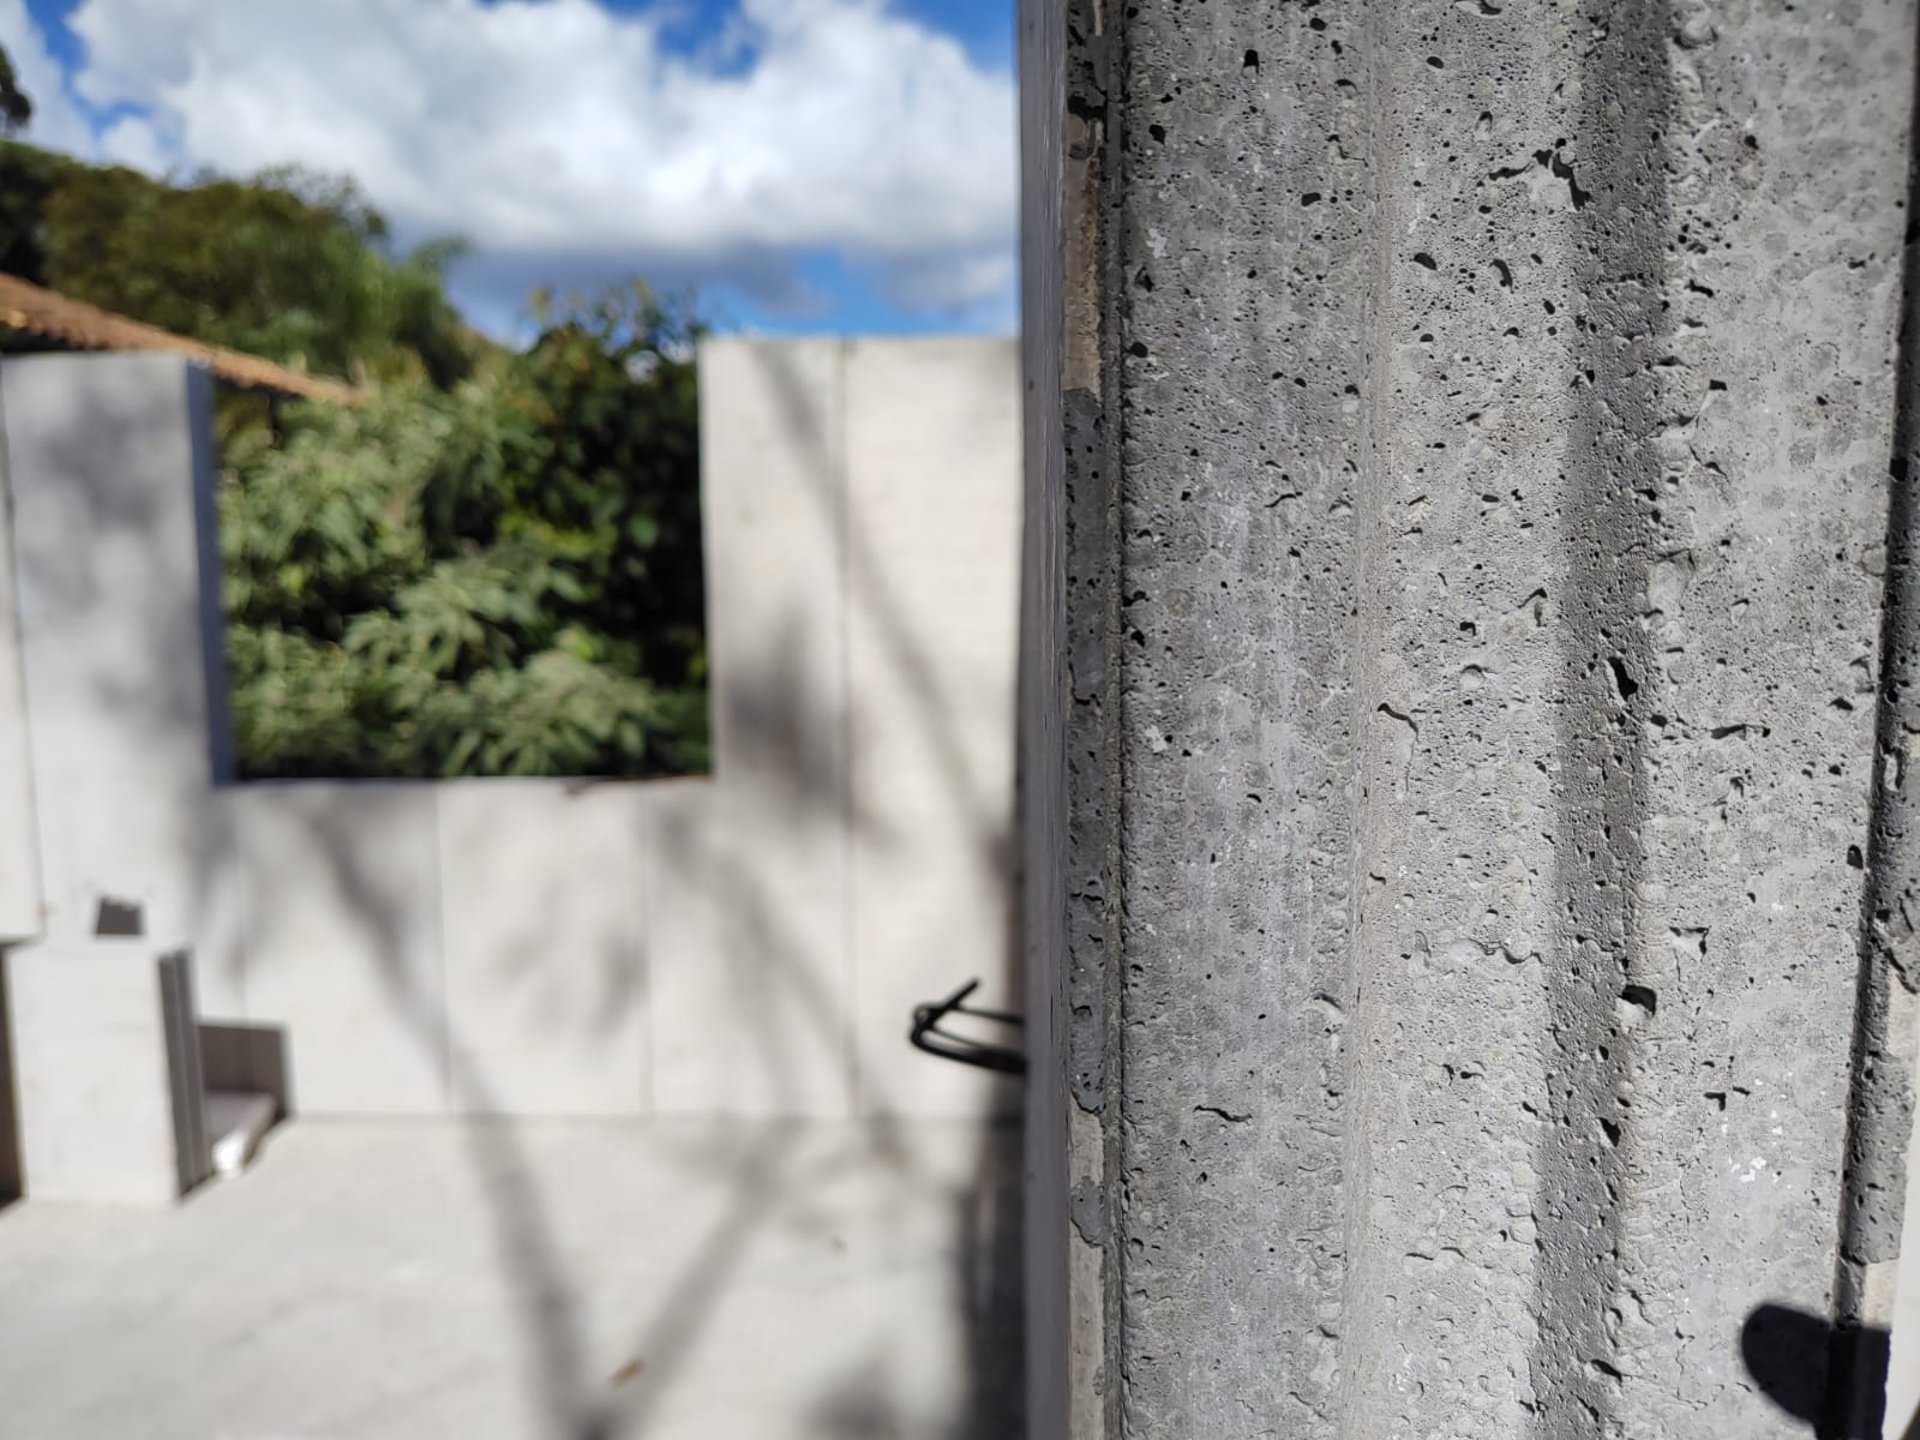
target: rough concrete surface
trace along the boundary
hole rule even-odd
[[[1909,1062],[1888,946],[1866,943],[1907,878],[1885,832],[1881,671],[1895,416],[1915,16],[1894,0],[1824,6],[1417,2],[1377,6],[1085,2],[1064,7],[1061,72],[1032,79],[1066,95],[1063,333],[1028,366],[1053,399],[1064,463],[1032,462],[1066,531],[1068,917],[1054,993],[1079,1023],[1043,1071],[1105,1141],[1071,1151],[1072,1242],[1105,1266],[1096,1292],[1075,1291],[1068,1338],[1098,1335],[1102,1366],[1074,1400],[1078,1434],[1160,1436],[1768,1436],[1807,1430],[1771,1393],[1856,1406],[1857,1347],[1743,1348],[1747,1321],[1770,1304],[1851,1325],[1885,1323]]]
[[[1007,1309],[1017,1298],[1015,1138],[975,1123],[927,1122],[896,1133],[879,1126],[705,1121],[496,1124],[298,1122],[272,1134],[247,1174],[202,1188],[179,1210],[158,1214],[27,1202],[0,1212],[0,1383],[8,1440],[417,1440],[556,1440],[899,1437],[903,1440],[1004,1440],[1018,1434],[1019,1336]]]

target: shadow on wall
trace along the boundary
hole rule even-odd
[[[0,947],[0,1209],[22,1196],[21,1158],[14,1098],[16,1091],[10,1039],[13,1032],[7,981],[7,967],[4,961],[4,947]]]
[[[1766,1303],[1755,1308],[1742,1327],[1739,1350],[1746,1369],[1759,1389],[1779,1408],[1829,1440],[1882,1440],[1884,1419],[1879,1406],[1871,1406],[1852,1420],[1822,1413],[1830,1403],[1828,1379],[1835,1337],[1827,1318],[1782,1304]],[[1869,1373],[1886,1373],[1890,1344],[1889,1332],[1876,1327],[1866,1330],[1854,1344]],[[1914,1415],[1900,1435],[1900,1440],[1920,1440],[1920,1414]]]
[[[588,1341],[581,1257],[567,1254],[515,1127],[482,1121],[465,1127],[471,1165],[485,1192],[498,1268],[508,1282],[545,1432],[569,1440],[651,1434],[730,1291],[748,1281],[755,1234],[806,1215],[844,1172],[807,1163],[790,1123],[743,1126],[751,1138],[725,1158],[729,1196],[674,1274],[654,1277],[633,1301],[632,1371],[609,1382]],[[978,1140],[969,1183],[957,1189],[930,1169],[901,1127],[914,1124],[876,1103],[860,1125],[862,1164],[881,1167],[909,1204],[951,1205],[953,1247],[945,1292],[960,1314],[963,1353],[953,1414],[929,1424],[928,1405],[883,1353],[844,1355],[845,1373],[821,1377],[792,1433],[823,1437],[924,1437],[928,1440],[1015,1440],[1022,1429],[1019,1137],[1012,1123],[965,1127]],[[670,861],[671,876],[653,906],[684,902],[716,918],[711,959],[728,967],[725,982],[738,1031],[730,1062],[758,1066],[766,1094],[804,1094],[818,1082],[800,1051],[856,1056],[857,998],[824,978],[818,950],[792,923],[793,877],[767,871],[704,820],[704,807],[669,807],[642,845]],[[808,401],[778,348],[768,349],[763,377],[789,411],[790,430],[815,442],[801,458],[810,503],[842,538],[849,607],[870,617],[892,689],[909,698],[914,741],[936,775],[942,824],[964,831],[979,867],[1011,875],[1010,818],[974,767],[936,666],[888,585],[872,544],[839,494],[839,461],[817,425],[804,424]],[[729,743],[785,782],[774,797],[780,824],[800,836],[844,826],[850,844],[896,850],[910,842],[846,782],[846,757],[818,750],[842,743],[849,720],[797,670],[800,640],[781,631],[757,651],[757,667],[715,686],[716,724],[730,731]],[[293,811],[337,903],[356,930],[387,1010],[471,1113],[498,1113],[500,1081],[448,1025],[445,1006],[410,961],[418,930],[413,896],[398,892],[377,848],[358,843],[361,832],[317,808]],[[601,954],[556,954],[533,929],[514,938],[505,968],[518,977],[558,963],[595,966],[604,1026],[615,1028],[650,1003],[650,957],[626,935],[605,934]],[[886,1315],[882,1338],[955,1322],[953,1315]],[[1009,912],[1000,949],[1012,971],[1016,932]],[[725,804],[725,769],[697,799]],[[897,1042],[904,1052],[909,1014],[901,1008]]]
[[[155,935],[217,933],[198,951],[207,1013],[251,1022],[207,1026],[203,1047],[261,1084],[261,1066],[281,1071],[283,1103],[327,1111],[300,1051],[316,1020],[339,1043],[365,1045],[367,1074],[344,1077],[364,1095],[389,1083],[388,1061],[405,1061],[421,1091],[457,1097],[463,1114],[497,1113],[525,1078],[450,1026],[443,972],[422,967],[423,911],[440,914],[432,865],[398,866],[438,832],[409,821],[391,786],[361,786],[350,804],[268,804],[271,825],[245,838],[249,863],[293,865],[288,896],[247,895],[246,933],[264,923],[310,947],[302,955],[352,968],[349,999],[317,1017],[273,946],[247,957],[226,931],[237,882],[231,834],[254,787],[208,792],[225,774],[203,674],[221,659],[206,607],[165,602],[218,584],[203,504],[197,533],[163,502],[172,476],[188,469],[209,480],[205,455],[154,453],[153,435],[180,436],[179,370],[117,357],[58,357],[26,372],[41,393],[92,397],[16,430],[15,439],[44,439],[33,460],[42,481],[15,517],[36,538],[20,571],[44,617],[36,653],[86,737],[58,724],[41,794],[74,797],[48,814],[90,859],[57,896],[72,926],[94,869],[143,906]],[[877,1095],[896,1053],[909,1086],[948,1079],[939,1062],[907,1050],[908,1003],[881,1002],[884,1045],[859,1061],[860,1009],[843,965],[797,924],[808,886],[696,814],[729,797],[725,772],[689,783],[699,806],[619,809],[644,832],[640,849],[672,860],[656,901],[716,916],[710,951],[733,1036],[713,1081],[751,1066],[763,1100],[820,1088],[819,1054],[844,1057],[832,1083],[868,1102],[838,1163],[826,1167],[789,1122],[712,1121],[712,1141],[688,1159],[723,1177],[728,1200],[710,1211],[673,1273],[651,1273],[611,1302],[637,1368],[607,1375],[608,1276],[561,1223],[520,1128],[481,1120],[461,1127],[544,1433],[572,1440],[651,1435],[676,1425],[691,1384],[706,1385],[713,1336],[767,1293],[753,1266],[755,1236],[819,1225],[849,1167],[886,1178],[874,1191],[926,1233],[929,1209],[942,1212],[945,1275],[907,1287],[941,1312],[866,1314],[861,1338],[825,1337],[839,1373],[808,1375],[782,1418],[795,1436],[1010,1440],[1020,1433],[1019,1139],[1010,1125],[954,1125],[978,1151],[952,1166]],[[891,695],[889,756],[908,746],[924,769],[903,809],[883,767],[866,791],[851,783],[846,758],[868,698],[852,686],[824,695],[798,664],[800,620],[772,617],[723,681],[736,697],[727,720],[754,776],[755,810],[799,837],[839,827],[846,845],[918,870],[936,863],[1004,877],[1012,861],[1003,780],[978,764],[954,701],[954,657],[935,652],[888,577],[886,548],[844,504],[839,453],[818,423],[805,428],[795,503],[838,537],[842,587],[870,640],[865,681]],[[532,921],[488,936],[488,962],[507,971],[514,1032],[579,1038],[540,1002],[541,977],[591,966],[595,1025],[607,1033],[657,1009],[658,957],[615,922],[562,944]],[[875,984],[908,984],[886,962],[939,953],[945,911],[900,922],[874,968]],[[759,355],[765,392],[792,413],[812,404],[776,346]],[[777,1323],[801,1332],[812,1320],[804,1291],[784,1289]],[[876,1233],[908,1235],[904,1216],[872,1206]],[[850,932],[850,881],[823,898]],[[1012,915],[996,912],[1002,957],[1013,968]],[[924,830],[961,837],[953,850],[923,850]],[[397,1037],[398,1056],[373,1057],[382,1024]],[[204,385],[192,382],[186,409],[204,417]],[[308,1094],[284,1096],[288,1060]],[[942,974],[921,1000],[968,977]],[[725,1110],[687,1094],[678,1109]],[[909,1252],[877,1246],[887,1267]]]

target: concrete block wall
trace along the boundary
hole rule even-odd
[[[1092,0],[1026,8],[1028,322],[1036,628],[1055,642],[1030,668],[1034,875],[1036,1175],[1036,1432],[1085,1436],[1789,1436],[1824,1408],[1831,1434],[1875,1434],[1910,1098],[1915,863],[1903,783],[1914,730],[1912,320],[1903,327],[1915,10],[1894,0],[1822,8],[1684,3],[1302,5]],[[1766,1345],[1754,1325],[1782,1312],[1810,1320],[1794,1346]]]
[[[231,812],[247,914],[242,1005],[219,1018],[284,1036],[291,1107],[304,1114],[630,1116],[654,1111],[647,876],[655,798],[668,799],[683,787],[503,780],[381,784],[280,783],[238,787],[218,797]]]
[[[239,787],[218,797],[231,816],[236,846],[231,855],[245,903],[237,1009],[208,1008],[209,1019],[278,1029],[285,1037],[292,1108],[306,1114],[431,1115],[450,1111],[447,997],[437,799],[426,787],[377,785]]]
[[[714,1056],[706,1089],[746,1112],[803,1103],[810,1112],[968,1114],[1007,1092],[1003,1081],[921,1057],[901,1041],[911,1007],[981,977],[982,1003],[1012,1005],[1013,692],[1019,544],[1019,418],[1015,347],[1009,341],[711,342],[702,353],[703,443],[716,753],[709,861],[720,902],[716,951],[733,972],[709,997],[740,1017],[729,1026],[717,1014],[695,1028],[732,1031],[740,1053]],[[665,863],[699,851],[668,847]]]
[[[215,847],[202,797],[215,781],[208,659],[219,643],[205,628],[195,495],[210,485],[210,385],[203,373],[167,358],[48,356],[8,361],[4,379],[18,609],[34,784],[44,905],[43,934],[63,942],[94,935],[104,904],[139,912],[145,932],[175,945],[205,931],[201,909]]]
[[[12,535],[11,583],[0,606],[0,632],[19,647],[0,641],[0,800],[11,800],[0,834],[16,838],[21,818],[32,816],[35,839],[31,859],[7,864],[13,876],[37,870],[36,914],[25,932],[67,942],[94,935],[103,903],[140,913],[145,933],[172,945],[217,932],[222,924],[211,810],[202,802],[214,781],[216,717],[210,705],[220,646],[204,606],[202,535],[195,500],[211,486],[211,386],[204,374],[166,356],[17,357],[0,366],[0,401]],[[30,796],[13,764],[23,721],[30,765]],[[0,860],[10,860],[15,839],[0,840]],[[14,888],[0,879],[0,902]]]
[[[848,923],[850,841],[847,535],[849,517],[843,345],[823,340],[776,346],[710,342],[701,355],[703,525],[709,536],[708,611],[715,785],[706,826],[697,830],[700,858],[679,877],[708,904],[731,892],[714,912],[708,961],[721,971],[689,1017],[697,1032],[724,1037],[708,1055],[708,1073],[670,1087],[680,1093],[704,1092],[722,1110],[756,1113],[791,1106],[822,1115],[851,1115],[858,1101],[852,1025],[854,961]]]
[[[905,1039],[911,1007],[978,975],[995,1003],[1010,996],[1014,674],[1019,487],[1017,354],[1011,341],[721,341],[702,351],[703,471],[716,762],[712,777],[668,782],[222,783],[218,617],[208,615],[211,521],[203,377],[166,358],[56,357],[0,365],[13,422],[8,431],[32,777],[43,808],[30,855],[44,873],[42,934],[67,941],[92,935],[105,903],[128,910],[155,941],[191,943],[203,1019],[260,1036],[283,1060],[292,1109],[329,1115],[979,1115],[1008,1108],[1013,1086],[912,1052]]]
[[[24,1186],[35,1198],[96,1203],[165,1204],[179,1197],[208,1174],[207,1140],[201,1120],[201,1084],[189,964],[181,951],[163,955],[139,938],[23,945],[0,957],[11,1005]]]
[[[854,343],[845,350],[849,516],[847,547],[850,839],[849,914],[856,1058],[863,1106],[915,1114],[968,1114],[1007,1086],[963,1067],[934,1063],[900,1043],[902,1019],[916,1003],[941,997],[972,975],[984,980],[978,1003],[1017,1012],[1019,989],[1007,958],[1015,952],[1012,722],[1018,618],[1021,448],[1012,346],[988,342],[921,341],[909,344]]]

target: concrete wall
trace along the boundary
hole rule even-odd
[[[0,366],[14,562],[11,600],[17,617],[24,698],[33,806],[41,913],[33,933],[66,945],[94,936],[108,906],[110,931],[143,933],[166,947],[192,943],[200,963],[232,942],[233,912],[218,811],[207,802],[217,776],[220,646],[205,601],[213,581],[210,533],[198,511],[212,484],[210,386],[205,374],[166,356],[19,357]],[[201,999],[218,1010],[231,1001],[208,970]]]
[[[300,1113],[339,1115],[529,1114],[978,1115],[1013,1103],[1009,1082],[919,1055],[905,1041],[911,1007],[979,975],[991,1003],[1010,999],[1014,661],[1019,484],[1016,352],[1010,341],[711,342],[700,359],[715,756],[712,778],[651,783],[531,782],[216,784],[221,689],[207,611],[210,529],[202,378],[165,358],[64,357],[5,363],[23,640],[49,938],[91,936],[104,901],[137,907],[149,937],[192,942],[203,1019],[260,1033]]]
[[[202,1122],[202,1091],[189,968],[183,953],[163,955],[137,937],[21,946],[1,955],[15,1047],[24,1189],[37,1199],[100,1203],[164,1204],[176,1199],[207,1175],[209,1150]]]
[[[41,896],[22,668],[10,490],[5,477],[11,467],[5,430],[5,388],[0,385],[0,943],[37,934],[41,923]]]
[[[1063,777],[1037,938],[1059,1027],[1034,1081],[1069,1142],[1038,1158],[1055,1201],[1029,1237],[1069,1301],[1033,1354],[1072,1388],[1043,1398],[1076,1436],[1787,1436],[1825,1404],[1849,1436],[1878,1430],[1875,1346],[1896,1254],[1911,1033],[1913,864],[1901,780],[1910,746],[1911,366],[1898,349],[1915,12],[1892,0],[1821,9],[1702,4],[1294,6],[1088,0],[1029,6],[1028,132],[1053,147],[1030,171],[1029,369],[1038,527],[1059,535],[1065,582],[1033,593],[1069,664],[1030,711],[1031,774]]]
[[[708,1104],[750,1113],[800,1106],[809,1113],[969,1113],[1007,1091],[1001,1081],[920,1056],[901,1043],[910,1008],[980,975],[997,1003],[1010,998],[1014,661],[1020,499],[1016,352],[1010,341],[711,342],[702,353],[703,456],[716,764],[710,810],[674,819],[684,836],[660,851],[670,893],[708,895],[713,912],[691,953],[714,957],[678,967],[658,1003],[689,1006],[675,1032],[732,1036],[730,1045],[664,1059],[658,1100],[671,1108]]]

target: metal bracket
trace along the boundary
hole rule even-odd
[[[943,1001],[915,1006],[909,1039],[916,1048],[938,1057],[1019,1077],[1027,1072],[1025,1055],[1015,1048],[978,1041],[941,1030],[941,1022],[952,1016],[964,1016],[1016,1027],[1024,1026],[1023,1018],[1015,1014],[967,1006],[964,1002],[981,984],[977,978],[967,982]]]

